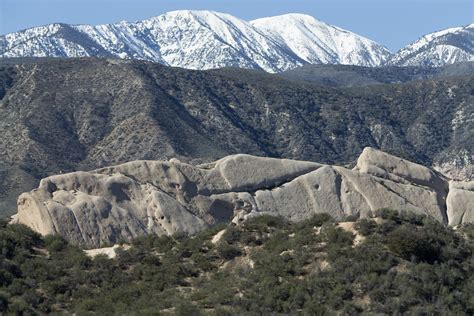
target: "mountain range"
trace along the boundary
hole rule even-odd
[[[198,71],[169,67],[155,63],[132,60],[85,58],[12,60],[0,65],[0,195],[2,214],[13,214],[18,195],[35,187],[40,179],[49,175],[78,170],[88,170],[138,159],[156,160],[176,157],[182,161],[197,163],[215,160],[231,154],[244,153],[261,156],[295,159],[342,165],[353,164],[364,147],[370,146],[441,171],[453,178],[472,179],[474,105],[472,90],[474,78],[471,73],[454,72],[455,76],[443,75],[453,73],[439,68],[439,74],[428,79],[350,88],[335,88],[288,78],[255,70],[229,68],[204,71]],[[398,77],[400,69],[388,67],[386,77]],[[366,68],[362,68],[353,72],[363,74]]]
[[[0,57],[110,57],[147,60],[161,63],[166,65],[192,69],[209,69],[227,67],[262,69],[269,72],[280,72],[308,64],[344,64],[364,66],[394,65],[399,66],[437,66],[473,60],[473,25],[445,30],[427,35],[394,54],[382,45],[356,34],[320,21],[310,16],[302,14],[290,14],[254,20],[248,22],[230,15],[211,11],[186,11],[169,12],[152,18],[136,22],[123,22],[95,26],[85,25],[71,25],[59,23],[36,27],[13,33],[0,36]]]

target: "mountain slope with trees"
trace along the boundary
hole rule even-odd
[[[278,75],[288,79],[310,82],[321,85],[335,87],[351,87],[368,86],[378,84],[394,84],[408,82],[417,80],[440,79],[445,77],[460,76],[471,76],[474,72],[474,62],[461,62],[450,65],[438,67],[403,67],[395,66],[373,67],[366,67],[346,65],[307,65],[283,72]]]
[[[74,170],[91,169],[137,159],[167,159],[174,157],[184,160],[211,161],[229,154],[246,153],[263,156],[289,158],[335,164],[351,164],[367,145],[427,166],[441,166],[447,171],[464,178],[471,177],[473,142],[473,76],[450,77],[399,84],[377,85],[363,88],[339,89],[288,80],[260,71],[227,68],[208,71],[195,71],[167,67],[149,62],[86,58],[82,59],[54,59],[2,64],[0,68],[0,129],[4,133],[0,139],[0,157],[2,214],[13,214],[18,194],[32,189],[36,181],[45,176]]]

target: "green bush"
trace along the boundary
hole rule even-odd
[[[268,228],[286,228],[289,224],[283,217],[264,214],[264,215],[255,216],[249,219],[242,224],[243,229],[249,231],[259,231],[264,232],[268,231]]]
[[[177,306],[175,310],[175,314],[179,316],[197,316],[201,315],[201,313],[198,307],[189,302],[185,300],[184,300]]]
[[[353,234],[342,229],[331,225],[332,226],[326,226],[322,231],[322,235],[325,241],[326,241],[335,247],[337,247],[352,246],[353,242],[355,236]]]
[[[229,244],[233,244],[239,241],[241,237],[241,230],[235,226],[231,225],[230,225],[225,231],[221,239],[221,240],[226,242]]]
[[[68,245],[67,241],[62,238],[61,236],[55,235],[49,235],[44,237],[44,239],[45,245],[48,251],[53,252],[59,252],[66,249]]]
[[[399,211],[394,210],[390,209],[383,208],[375,212],[376,217],[380,217],[385,220],[390,220],[399,223],[400,218],[399,217]]]
[[[0,291],[0,313],[5,313],[8,309],[8,304],[10,296],[10,295],[3,291]]]
[[[377,228],[377,224],[374,220],[365,218],[366,219],[361,219],[356,222],[355,227],[358,232],[362,235],[364,236],[368,236],[375,232],[376,228]]]
[[[241,255],[241,252],[239,248],[235,246],[223,242],[218,245],[217,249],[218,255],[224,259],[229,260]]]
[[[407,260],[413,260],[413,259],[432,263],[440,259],[441,249],[437,244],[433,243],[427,235],[422,231],[417,230],[416,227],[407,225],[398,228],[388,234],[386,243],[389,249],[399,256]]]

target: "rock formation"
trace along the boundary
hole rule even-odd
[[[371,148],[365,148],[354,169],[302,161],[258,157],[240,154],[229,156],[212,163],[194,166],[174,159],[167,161],[135,161],[88,172],[76,172],[52,176],[42,180],[38,188],[21,195],[18,200],[18,213],[13,221],[25,224],[42,234],[59,234],[72,243],[91,248],[105,244],[126,241],[143,234],[171,234],[179,232],[192,234],[218,223],[231,221],[238,222],[260,214],[281,215],[293,221],[306,219],[317,213],[328,213],[338,219],[351,215],[365,217],[382,208],[388,208],[428,215],[446,224],[455,225],[474,221],[474,182],[452,182],[430,169]]]
[[[423,68],[409,69],[395,67],[371,69],[368,77],[368,68],[318,68],[315,72],[324,77],[317,85],[294,80],[289,80],[262,72],[230,68],[208,71],[194,71],[168,67],[144,61],[88,58],[64,59],[4,60],[0,60],[0,210],[0,217],[15,214],[18,195],[36,187],[41,179],[53,174],[95,169],[136,160],[167,160],[172,157],[194,163],[210,162],[231,154],[242,153],[342,165],[354,162],[365,146],[374,147],[447,173],[449,178],[461,180],[474,180],[474,143],[474,99],[471,94],[474,83],[474,69],[468,64],[433,70]],[[332,89],[320,84],[335,77],[358,84],[369,78],[389,78],[397,83],[427,73],[434,75],[401,84],[385,81],[360,89]]]

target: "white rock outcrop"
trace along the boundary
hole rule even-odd
[[[94,249],[84,250],[85,254],[90,257],[93,258],[100,255],[103,255],[111,259],[115,258],[117,256],[117,252],[119,249],[126,250],[130,249],[130,247],[132,246],[124,244],[126,245],[115,245],[110,247],[106,247]]]
[[[88,172],[77,172],[52,176],[42,180],[38,188],[21,195],[18,200],[18,212],[14,221],[25,224],[42,234],[60,234],[70,242],[89,248],[96,248],[106,244],[128,241],[140,235],[151,234],[173,234],[178,232],[193,234],[217,223],[231,221],[238,222],[250,217],[265,214],[281,215],[293,221],[305,220],[316,213],[328,213],[339,219],[349,215],[365,217],[382,208],[389,208],[426,214],[446,224],[456,225],[474,221],[474,184],[451,181],[427,168],[371,148],[366,148],[361,155],[354,170],[311,162],[257,157],[241,154],[229,156],[215,162],[196,166],[180,162],[174,159],[169,161],[135,161]]]
[[[449,192],[447,198],[447,214],[449,221],[449,225],[454,226],[466,223],[474,223],[474,181],[465,181],[461,182],[453,181],[449,181]]]

